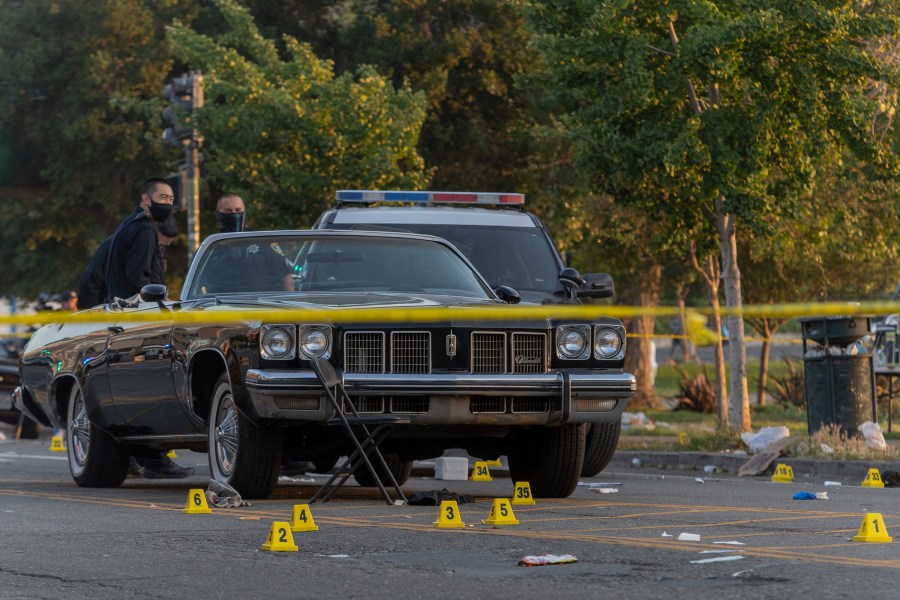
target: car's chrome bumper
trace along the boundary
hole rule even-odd
[[[433,374],[423,375],[397,374],[343,374],[343,383],[348,393],[367,414],[387,413],[409,415],[415,425],[487,424],[492,425],[532,425],[586,422],[614,422],[620,419],[628,398],[634,394],[636,383],[632,374],[559,371],[545,374],[511,375]],[[244,381],[257,416],[264,419],[289,419],[323,421],[332,416],[331,406],[319,382],[311,371],[284,371],[249,369]]]

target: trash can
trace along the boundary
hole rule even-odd
[[[835,317],[813,317],[801,319],[807,408],[809,435],[813,434],[828,423],[838,425],[849,435],[857,434],[858,426],[867,421],[877,422],[876,413],[875,383],[872,354],[860,340],[871,332],[871,316],[856,315]]]

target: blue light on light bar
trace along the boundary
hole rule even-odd
[[[446,203],[477,204],[504,204],[519,205],[524,204],[524,194],[461,192],[400,191],[340,190],[336,192],[336,201],[343,202],[374,203],[379,202]]]

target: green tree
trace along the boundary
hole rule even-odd
[[[717,246],[727,307],[738,312],[742,302],[736,235],[739,226],[762,231],[775,219],[797,217],[799,199],[811,192],[819,157],[834,148],[843,148],[872,165],[894,171],[895,165],[885,133],[893,113],[893,97],[868,93],[870,81],[892,87],[897,81],[897,69],[870,49],[872,42],[882,43],[897,31],[897,12],[894,3],[733,1],[587,2],[576,0],[526,0],[531,21],[547,59],[548,77],[556,87],[569,90],[574,100],[566,121],[579,148],[577,160],[597,189],[669,220],[673,237],[695,237],[700,259],[707,255],[702,249]],[[729,314],[732,423],[739,430],[750,429],[743,322],[737,312]]]
[[[252,206],[257,227],[307,227],[323,208],[332,202],[335,189],[398,188],[417,189],[426,185],[429,176],[415,147],[425,114],[425,98],[403,86],[397,89],[368,66],[336,76],[329,61],[318,59],[310,46],[288,36],[283,37],[284,59],[275,42],[261,35],[249,11],[234,0],[214,0],[227,25],[221,34],[201,34],[179,21],[167,29],[175,56],[190,68],[203,70],[205,85],[205,106],[189,118],[204,137],[206,157],[204,174],[222,188],[242,193]]]
[[[110,103],[111,96],[144,97],[158,94],[158,86],[171,66],[163,41],[162,23],[178,13],[188,20],[192,14],[187,2],[175,0],[34,0],[0,3],[0,79],[6,99],[0,121],[0,141],[5,159],[0,168],[0,188],[5,196],[4,217],[0,223],[0,257],[5,267],[0,274],[0,291],[32,298],[39,291],[72,288],[99,241],[109,234],[137,202],[140,181],[163,172],[162,143],[145,143],[145,132],[158,132],[158,114],[151,121],[131,119]]]

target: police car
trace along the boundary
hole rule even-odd
[[[352,229],[413,232],[441,237],[453,243],[475,266],[493,288],[510,287],[515,289],[525,303],[573,303],[585,298],[605,298],[613,295],[613,280],[608,274],[580,274],[575,269],[566,267],[547,230],[536,216],[524,210],[524,195],[515,193],[444,192],[426,191],[378,191],[344,190],[336,193],[336,206],[325,211],[315,223],[314,228],[343,230]],[[587,424],[585,451],[582,475],[588,477],[598,474],[611,460],[620,434],[621,422]]]

